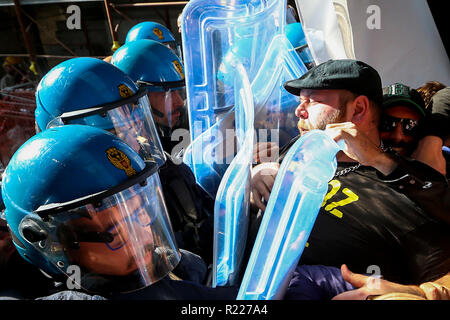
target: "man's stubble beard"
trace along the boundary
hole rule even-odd
[[[337,109],[332,113],[323,119],[322,119],[315,125],[311,123],[308,119],[302,119],[300,118],[297,124],[297,126],[300,132],[300,134],[303,134],[311,130],[317,129],[321,130],[325,130],[327,125],[330,124],[339,123],[344,121],[345,119],[345,109],[346,108],[342,107],[338,109]]]

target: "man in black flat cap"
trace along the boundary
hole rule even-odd
[[[335,176],[329,183],[329,192],[325,198],[301,258],[300,265],[324,265],[338,268],[345,263],[351,270],[361,274],[368,273],[375,268],[386,279],[393,282],[384,281],[381,286],[368,288],[359,276],[355,277],[346,267],[342,268],[342,276],[354,286],[363,288],[346,292],[344,298],[360,298],[392,292],[405,292],[428,298],[432,297],[419,285],[432,283],[442,289],[449,288],[450,254],[450,227],[434,219],[407,196],[399,192],[406,183],[422,188],[428,181],[409,162],[394,153],[385,152],[378,128],[383,94],[380,76],[377,71],[364,62],[353,60],[330,60],[313,68],[298,79],[286,82],[284,86],[288,92],[300,96],[300,103],[295,112],[299,120],[298,125],[301,135],[312,129],[325,130],[334,140],[345,140],[345,149],[337,154],[338,168]],[[336,276],[325,273],[297,268],[285,298],[300,298],[298,288],[305,288],[305,283],[314,278],[313,284],[320,286],[327,282],[334,294],[348,290],[347,285],[336,285]],[[262,171],[256,166],[252,173],[252,203],[264,211],[263,199],[268,199],[279,164],[275,163],[264,163]],[[295,140],[280,150],[280,160]],[[391,187],[381,179],[395,181],[398,188]]]

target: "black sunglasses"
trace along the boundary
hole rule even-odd
[[[394,130],[398,125],[400,123],[401,123],[403,132],[406,136],[407,135],[413,136],[417,134],[419,130],[419,120],[415,120],[406,118],[400,118],[384,115],[386,116],[383,116],[380,122],[380,131],[385,132],[390,132]]]

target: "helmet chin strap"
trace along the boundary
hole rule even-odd
[[[151,107],[152,111],[154,114],[156,116],[160,118],[164,118],[164,113],[158,110],[153,107]]]
[[[159,131],[160,135],[161,136],[163,137],[170,136],[171,132],[172,131],[170,127],[162,124],[155,120],[155,124]],[[156,109],[152,107],[151,106],[152,112],[153,114],[159,118],[164,118],[164,113],[163,113]]]
[[[157,122],[158,121],[155,121],[155,125],[159,128],[160,132],[164,137],[166,136],[170,136],[170,135],[172,131],[173,127],[168,126]],[[165,114],[158,110],[152,107],[151,106],[152,112],[153,114],[159,118],[164,118]],[[176,126],[176,123],[175,124]]]

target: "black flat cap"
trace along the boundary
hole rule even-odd
[[[298,79],[288,81],[284,83],[285,89],[290,93],[296,95],[300,95],[301,89],[341,89],[349,91],[359,95],[363,95],[380,104],[383,96],[381,79],[377,71],[372,67],[361,61],[349,59],[343,59],[341,60],[330,60],[312,68]]]

